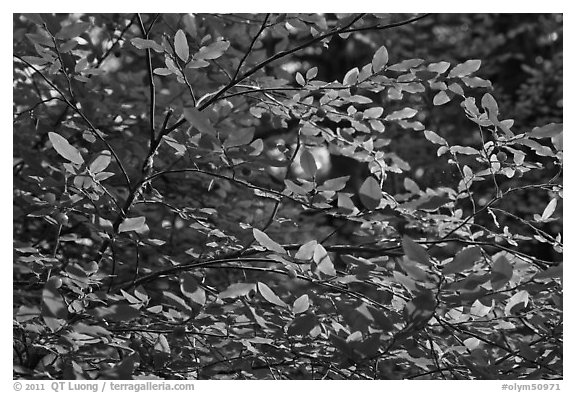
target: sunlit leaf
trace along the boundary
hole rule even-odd
[[[182,61],[186,62],[189,57],[189,48],[187,40],[186,35],[180,28],[176,33],[174,37],[174,48],[177,55]]]
[[[334,267],[333,263],[328,253],[324,247],[320,244],[316,244],[314,250],[313,259],[316,268],[315,271],[316,274],[322,273],[329,276],[336,276],[336,271]]]
[[[479,69],[481,64],[481,60],[468,60],[463,63],[456,65],[450,72],[447,77],[451,78],[458,77],[458,78],[467,76],[471,74]]]
[[[107,168],[111,161],[111,155],[110,151],[106,150],[104,150],[93,160],[89,167],[89,169],[92,173],[96,174],[103,171],[103,170]]]
[[[359,74],[359,69],[357,68],[353,68],[347,72],[343,80],[343,84],[347,86],[353,85],[357,82]]]
[[[417,112],[415,109],[409,108],[404,108],[404,109],[396,111],[386,116],[384,120],[390,121],[403,119],[410,118],[414,117],[415,116]]]
[[[273,292],[271,288],[266,285],[265,283],[259,282],[257,284],[258,291],[264,298],[266,300],[271,303],[279,306],[288,308],[288,305],[283,301]]]
[[[191,300],[195,303],[200,305],[204,305],[206,301],[206,296],[205,291],[199,284],[196,278],[193,274],[189,273],[183,273],[180,278],[180,288],[182,293]]]
[[[256,291],[256,284],[250,283],[236,283],[230,285],[227,289],[219,293],[218,297],[221,299],[230,298],[236,298],[242,296],[248,295],[252,291]]]
[[[299,314],[304,312],[308,310],[310,306],[310,303],[309,298],[307,294],[303,294],[305,295],[302,295],[294,301],[292,308],[293,313],[295,314]]]
[[[369,210],[375,210],[379,205],[383,196],[381,187],[377,180],[373,177],[369,176],[363,183],[359,190],[359,196],[360,200],[365,207]]]
[[[378,73],[379,72],[385,67],[388,62],[388,58],[389,58],[388,52],[385,46],[381,46],[375,53],[372,60],[372,68],[374,73]]]
[[[119,226],[118,231],[119,233],[133,231],[140,233],[148,230],[148,226],[146,224],[146,217],[140,216],[141,217],[126,218]]]
[[[83,164],[84,160],[79,151],[66,140],[65,138],[58,134],[53,132],[49,132],[48,135],[51,142],[53,146],[57,153],[67,160],[79,165]]]
[[[253,228],[253,235],[255,239],[260,245],[269,250],[272,251],[283,254],[287,253],[285,249],[280,245],[271,239],[267,234],[256,228]]]

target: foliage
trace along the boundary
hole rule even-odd
[[[460,31],[474,16],[339,14],[187,14],[183,15],[65,14],[14,15],[14,376],[27,378],[370,379],[435,379],[562,378],[562,142],[561,105],[529,117],[526,113],[557,80],[547,70],[561,69],[561,55],[554,55],[545,69],[530,68],[531,77],[506,90],[482,74],[485,62],[495,58],[487,42],[499,17],[488,15],[471,48],[483,45],[480,52],[464,52],[461,59],[451,58],[440,45],[427,47],[427,36]],[[561,34],[557,16],[548,16],[553,34]],[[524,21],[516,27],[534,33],[535,21]],[[544,204],[522,202],[519,196],[532,195]],[[523,97],[513,109],[507,91]],[[511,111],[519,115],[519,123],[508,117]],[[501,44],[511,35],[495,35]],[[548,246],[548,258],[537,253]]]

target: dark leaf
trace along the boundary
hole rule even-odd
[[[216,136],[217,133],[214,127],[212,126],[208,117],[197,109],[193,107],[185,107],[183,110],[184,116],[189,123],[193,126],[198,129],[201,133]]]
[[[442,273],[446,275],[450,274],[459,273],[473,267],[476,261],[480,260],[482,258],[481,247],[474,246],[462,250],[454,257],[453,261],[449,263],[442,268]]]
[[[426,265],[431,265],[430,259],[427,251],[424,247],[417,243],[407,236],[403,236],[402,241],[402,247],[404,252],[406,256],[412,260],[420,263]]]
[[[493,290],[498,290],[505,286],[509,282],[513,275],[513,268],[509,261],[504,255],[500,255],[492,265],[491,271],[491,275],[490,279],[492,286]]]

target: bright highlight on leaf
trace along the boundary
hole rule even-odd
[[[264,299],[271,303],[279,306],[288,308],[288,305],[283,301],[274,293],[270,287],[268,287],[265,283],[259,282],[258,281],[257,285],[259,293],[264,297]]]

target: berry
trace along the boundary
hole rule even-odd
[[[49,280],[50,283],[57,289],[61,287],[63,283],[62,279],[59,277],[51,277]]]
[[[316,112],[316,114],[317,116],[322,118],[326,116],[326,112],[323,108],[319,108]]]
[[[502,151],[501,151],[497,153],[496,157],[498,161],[503,162],[507,160],[507,158],[508,158],[506,153]]]
[[[293,269],[288,269],[288,276],[292,279],[296,279],[297,277],[297,272]]]
[[[363,118],[363,114],[362,112],[358,112],[353,115],[353,119],[357,121],[361,121]]]

